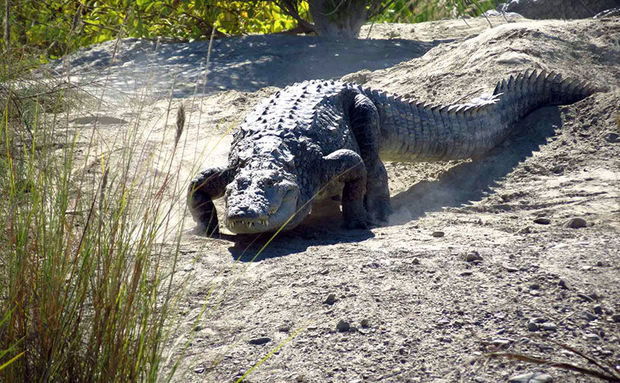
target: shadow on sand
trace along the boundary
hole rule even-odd
[[[483,157],[472,161],[463,163],[448,170],[435,181],[423,181],[416,184],[406,191],[392,197],[392,205],[395,213],[390,220],[390,225],[399,225],[421,217],[427,213],[439,211],[447,207],[460,207],[480,200],[492,192],[493,186],[498,186],[497,182],[514,170],[519,164],[546,143],[548,138],[553,136],[562,124],[560,111],[558,107],[545,107],[535,111],[515,125],[514,132],[506,141]]]

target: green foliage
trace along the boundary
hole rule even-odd
[[[44,57],[57,58],[68,52],[80,47],[109,40],[120,36],[125,37],[148,38],[164,37],[178,40],[207,39],[211,36],[214,26],[220,34],[269,33],[279,32],[294,27],[297,23],[272,2],[264,1],[247,2],[243,1],[200,0],[189,1],[169,0],[98,0],[61,1],[17,0],[12,2],[10,18],[12,46],[42,53]],[[302,16],[307,18],[307,6],[301,6]]]
[[[376,22],[389,22],[412,23],[431,21],[436,20],[453,17],[458,17],[467,15],[472,16],[478,16],[490,9],[493,9],[504,0],[395,0],[391,5],[372,20]]]
[[[289,15],[292,8],[299,18],[307,21],[311,19],[308,9],[308,2],[300,0],[254,1],[194,0],[189,1],[173,0],[78,0],[74,1],[58,0],[41,1],[37,0],[12,0],[10,9],[11,45],[16,50],[35,52],[43,59],[59,57],[77,48],[119,37],[153,38],[162,37],[178,40],[208,39],[215,30],[216,36],[255,33],[274,33],[288,30],[297,26],[297,21]],[[379,22],[419,22],[463,15],[475,16],[495,6],[501,0],[406,0],[384,1],[368,0],[369,11],[373,14],[387,5],[389,6],[372,19]],[[340,2],[333,0],[333,7],[338,10]],[[0,11],[4,17],[4,6]]]

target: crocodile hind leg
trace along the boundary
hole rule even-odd
[[[215,167],[209,168],[199,173],[197,177],[192,180],[188,189],[188,205],[191,213],[195,221],[200,224],[208,236],[211,236],[219,234],[218,220],[214,204],[212,200],[224,196],[226,185],[232,182],[234,174],[230,169],[223,167]]]
[[[389,215],[392,211],[391,207],[387,173],[383,163],[379,157],[379,136],[380,132],[379,123],[379,117],[377,109],[369,98],[361,94],[356,94],[349,110],[349,121],[353,132],[359,147],[361,156],[364,162],[367,172],[367,178],[366,193],[364,203],[373,224],[387,224]]]
[[[321,179],[327,182],[337,180],[344,183],[342,198],[341,202],[343,211],[344,227],[350,229],[366,229],[368,225],[368,218],[366,210],[364,206],[364,197],[366,189],[367,179],[367,175],[363,160],[358,154],[351,150],[345,149],[340,149],[324,157],[321,168],[323,172]]]

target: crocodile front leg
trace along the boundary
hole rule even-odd
[[[188,205],[191,213],[195,221],[200,224],[208,236],[213,236],[219,234],[218,220],[214,204],[211,200],[224,196],[226,186],[234,179],[234,173],[231,169],[223,167],[217,167],[213,168],[209,168],[199,173],[197,177],[192,180],[188,189]]]
[[[389,215],[392,211],[391,206],[387,172],[382,162],[379,157],[379,136],[380,132],[378,111],[376,107],[369,98],[362,94],[357,93],[354,97],[353,101],[348,111],[349,122],[359,147],[361,156],[364,162],[367,172],[366,196],[364,200],[366,208],[371,220],[375,224],[387,224]]]
[[[366,192],[367,174],[362,158],[352,150],[342,149],[323,157],[323,165],[321,168],[323,172],[323,179],[325,183],[337,180],[344,183],[344,187],[341,201],[343,210],[344,226],[349,229],[366,229],[368,225],[368,218],[364,203],[364,196]]]

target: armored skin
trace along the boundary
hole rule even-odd
[[[201,225],[208,235],[217,234],[219,225],[213,200],[222,197],[226,199],[225,225],[232,233],[257,233],[291,229],[299,224],[323,198],[340,197],[345,227],[365,229],[370,225],[386,224],[391,210],[387,174],[382,161],[436,161],[462,159],[481,156],[504,140],[516,121],[541,106],[573,103],[597,91],[595,87],[584,82],[564,79],[557,73],[528,71],[498,83],[492,95],[476,99],[469,103],[446,106],[424,104],[350,83],[314,80],[288,86],[265,100],[249,114],[234,135],[227,167],[206,169],[193,179],[188,189],[188,204],[195,221]]]

